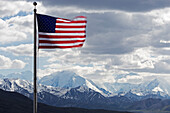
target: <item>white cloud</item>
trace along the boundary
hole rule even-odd
[[[0,35],[1,33],[0,39],[0,43],[3,44],[12,42],[17,41],[25,40],[27,38],[25,33],[18,31],[13,28],[9,26],[8,25],[6,22],[0,19],[0,22],[3,23],[3,27],[4,25],[3,29],[1,26],[0,31]]]
[[[59,70],[48,68],[46,69],[38,69],[37,76],[39,78],[41,78],[45,76],[49,75],[58,71]]]
[[[162,26],[170,22],[170,18],[169,20],[170,16],[170,8],[162,8],[164,9],[154,10],[149,12],[146,14],[153,16],[153,17],[152,21],[154,25],[158,26]]]
[[[19,16],[13,17],[9,19],[5,20],[8,25],[8,27],[17,31],[20,31],[24,33],[33,33],[33,15],[29,14],[30,15],[23,16]]]
[[[1,33],[0,40],[0,44],[4,44],[4,45],[8,43],[12,43],[18,41],[16,42],[22,41],[22,42],[26,40],[27,41],[32,42],[33,38],[33,11],[34,5],[33,7],[33,2],[21,1],[1,1],[0,8],[1,6],[0,13],[1,16],[0,21],[0,25],[1,23],[0,30],[0,35]],[[41,8],[42,4],[41,2],[38,2],[39,10],[41,11],[45,11],[45,8],[43,7],[42,6]]]
[[[42,68],[41,73],[42,71],[41,76],[45,76],[42,74],[46,74],[48,75],[54,72],[65,70],[70,70],[75,72],[78,74],[93,80],[97,82],[115,82],[113,75],[125,74],[130,73],[127,71],[131,71],[135,73],[148,72],[149,77],[150,75],[154,75],[156,73],[161,75],[162,71],[168,71],[169,67],[166,62],[166,61],[163,60],[167,60],[170,58],[167,56],[157,54],[154,52],[154,48],[150,47],[145,47],[147,48],[139,48],[132,52],[127,54],[119,55],[113,55],[107,54],[109,55],[88,54],[82,53],[79,49],[71,50],[63,50],[65,51],[60,50],[52,51],[41,51],[46,58],[48,55],[48,62],[44,67],[44,71]],[[123,79],[118,80],[118,82],[130,82],[134,83],[135,79],[139,80],[137,81],[138,83],[141,81],[141,77],[137,77],[133,76],[134,77],[121,78]],[[48,70],[52,70],[53,71],[48,71]],[[41,66],[41,61],[40,64]]]
[[[33,44],[20,44],[22,45],[15,46],[1,47],[0,46],[0,50],[7,52],[9,52],[17,56],[32,56],[33,54]]]
[[[44,69],[41,69],[40,76],[43,76],[48,75],[54,72],[65,70],[68,70],[73,71],[78,74],[88,78],[90,79],[94,79],[96,81],[103,79],[107,81],[115,81],[108,79],[115,73],[119,74],[118,73],[122,72],[121,70],[117,70],[117,67],[119,66],[115,66],[115,64],[119,64],[118,57],[111,55],[103,55],[87,54],[81,53],[80,49],[71,49],[67,50],[63,50],[47,51],[43,51],[41,50],[39,54],[42,57],[48,57],[48,63],[43,66]],[[44,64],[40,62],[39,62],[40,64],[38,65]],[[95,78],[97,77],[98,79]]]
[[[148,47],[150,48],[142,48],[138,49],[131,53],[124,55],[123,54],[120,58],[123,63],[123,65],[121,67],[125,69],[137,69],[150,68],[154,68],[154,64],[160,60],[155,56],[154,55],[152,49],[153,48]]]
[[[27,40],[31,41],[33,40],[29,37],[32,37],[33,32],[32,28],[33,30],[32,24],[33,26],[33,17],[32,15],[28,15],[26,16],[21,16],[21,17],[19,16],[13,17],[9,19],[5,20],[0,19],[0,25],[1,23],[0,32],[1,36],[0,37],[0,43],[3,44],[19,41],[22,41]]]
[[[1,1],[0,8],[1,6],[0,13],[1,17],[0,15],[1,19],[3,17],[12,16],[17,14],[22,11],[23,12],[27,12],[27,13],[32,11],[33,9],[33,7],[32,2],[20,1],[9,1],[3,0],[5,1]]]
[[[143,82],[142,79],[143,81],[143,77],[141,76],[127,76],[124,78],[118,79],[117,82],[120,83],[128,83],[135,84],[139,84]]]
[[[22,61],[17,59],[13,60],[12,60],[9,58],[2,55],[0,55],[0,63],[1,61],[0,65],[0,69],[23,69],[25,67],[26,63]]]
[[[161,61],[160,61],[155,64],[154,69],[138,70],[138,71],[147,72],[161,74],[159,75],[163,74],[167,74],[170,73],[170,66],[168,62],[165,61],[167,60],[163,61],[165,60]]]

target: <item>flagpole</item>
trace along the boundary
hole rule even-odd
[[[36,26],[36,11],[37,13],[36,7],[37,3],[35,2],[33,3],[34,7],[34,92],[33,107],[33,113],[37,113],[37,45],[36,47],[37,43],[37,39]]]

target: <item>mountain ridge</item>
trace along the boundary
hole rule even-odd
[[[18,93],[14,92],[10,92],[4,91],[0,89],[0,112],[3,113],[33,113],[33,101],[28,98]],[[129,112],[124,112],[114,111],[102,110],[88,109],[76,108],[72,108],[56,107],[47,105],[40,103],[38,103],[38,112],[41,113],[59,113],[90,113],[131,113]]]

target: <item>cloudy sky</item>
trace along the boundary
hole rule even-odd
[[[50,16],[61,17],[70,19],[81,15],[87,17],[87,35],[85,45],[81,48],[58,50],[47,50],[49,51],[39,50],[38,55],[38,76],[41,77],[58,71],[67,70],[73,71],[79,75],[97,82],[116,82],[125,83],[129,82],[134,83],[139,83],[150,78],[160,77],[169,79],[170,73],[170,4],[170,0],[96,0],[39,0],[37,7],[38,13],[52,15]],[[18,1],[12,0],[6,0],[2,1],[0,0],[0,50],[0,74],[6,75],[10,73],[28,71],[26,70],[33,71],[33,5],[31,0]],[[123,76],[118,79],[115,79],[119,76]]]

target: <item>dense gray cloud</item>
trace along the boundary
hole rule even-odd
[[[52,6],[56,5],[65,6],[74,6],[89,9],[112,9],[128,11],[133,12],[142,12],[149,11],[154,9],[158,9],[168,7],[170,6],[170,0],[103,0],[105,1],[101,0],[40,0],[38,1],[42,1],[45,7],[46,6],[50,5]],[[27,0],[29,1],[31,0]]]
[[[88,14],[88,18],[87,35],[87,41],[86,39],[87,48],[83,49],[83,52],[88,52],[100,54],[122,54],[132,52],[135,48],[144,47],[150,45],[151,41],[150,40],[151,36],[150,31],[152,30],[152,26],[150,23],[152,22],[152,18],[150,16],[146,16],[143,14],[128,14],[125,12],[115,13],[117,12],[111,12],[113,13],[95,14]]]

